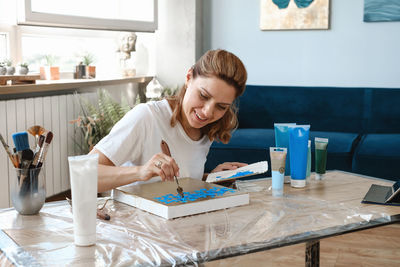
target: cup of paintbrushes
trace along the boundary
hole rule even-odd
[[[37,214],[40,210],[45,202],[46,194],[45,181],[44,172],[39,168],[26,168],[14,168],[15,177],[11,182],[11,200],[14,207],[20,214],[26,215],[30,215]]]

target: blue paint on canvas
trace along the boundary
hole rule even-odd
[[[295,0],[295,2],[298,8],[306,8],[315,0]]]
[[[231,176],[227,177],[217,176],[216,179],[219,180],[223,179],[223,180],[227,179],[231,179],[234,178],[247,176],[255,173],[252,171],[240,171]]]
[[[206,198],[211,197],[209,198],[214,198],[217,196],[221,196],[228,192],[234,193],[236,190],[230,188],[222,187],[212,187],[214,188],[196,190],[193,192],[184,192],[182,197],[178,194],[169,194],[159,197],[155,197],[154,199],[164,204],[177,203],[183,204],[184,203],[195,201],[199,199]]]
[[[364,0],[364,22],[374,22],[395,21],[400,21],[400,0]]]
[[[288,7],[290,0],[272,0],[273,3],[278,6],[279,9],[284,9]],[[314,0],[294,0],[298,8],[305,8],[309,6]]]
[[[288,7],[290,0],[272,0],[273,3],[278,6],[279,9],[284,9]]]

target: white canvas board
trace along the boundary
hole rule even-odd
[[[117,188],[113,190],[112,195],[113,199],[167,219],[171,219],[191,215],[228,208],[249,204],[249,194],[221,186],[207,183],[193,178],[180,178],[179,183],[183,190],[185,195],[186,203],[179,201],[178,195],[175,182],[159,182],[137,185],[130,185]],[[163,202],[156,199],[170,194],[170,196],[162,199],[174,199],[169,203]],[[213,194],[213,192],[224,192],[222,195],[204,196],[208,194]],[[196,200],[194,196],[199,197]],[[193,200],[187,200],[193,197]],[[202,193],[204,197],[200,197]]]
[[[250,176],[264,173],[268,171],[268,162],[266,161],[262,161],[255,163],[239,168],[235,170],[230,170],[212,173],[210,173],[207,177],[206,182],[211,183],[225,181],[229,180],[242,178]]]

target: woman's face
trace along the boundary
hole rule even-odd
[[[235,99],[236,90],[233,86],[229,85],[224,81],[215,77],[205,77],[199,76],[193,79],[190,71],[187,76],[187,89],[183,101],[183,117],[185,121],[183,125],[187,127],[198,129],[218,120],[226,113],[232,103]]]

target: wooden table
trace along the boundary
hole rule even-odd
[[[313,174],[309,184],[303,189],[292,188],[286,184],[283,198],[272,197],[270,187],[271,183],[270,179],[238,182],[239,189],[250,192],[250,205],[171,220],[167,220],[111,200],[107,204],[108,212],[111,216],[111,221],[97,220],[97,242],[95,246],[87,247],[76,247],[73,243],[73,231],[72,218],[69,207],[65,201],[46,204],[38,216],[19,216],[14,209],[0,210],[0,248],[3,252],[3,259],[7,258],[16,265],[85,265],[89,264],[112,265],[158,265],[187,264],[243,255],[249,253],[306,242],[309,253],[305,264],[312,266],[319,266],[319,240],[325,238],[374,227],[382,226],[400,221],[400,207],[364,204],[360,202],[372,183],[390,186],[391,182],[367,178],[339,171],[332,171],[321,181],[315,181]]]

